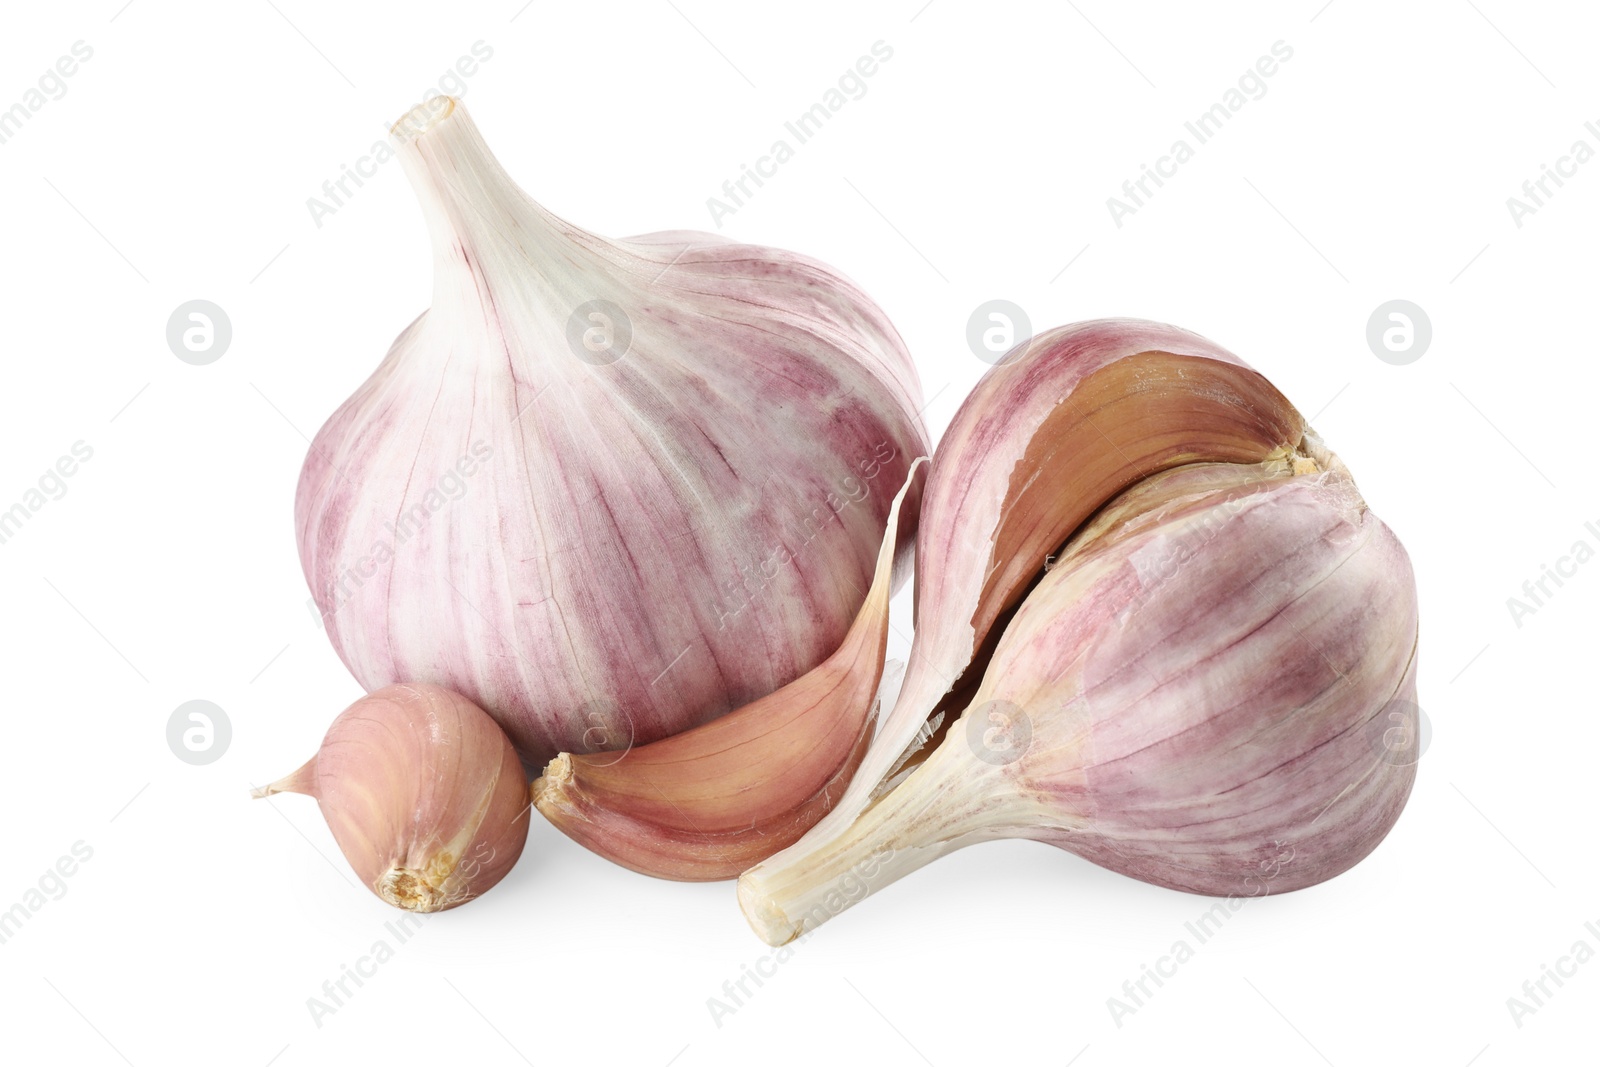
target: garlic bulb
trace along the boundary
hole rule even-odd
[[[400,335],[380,368],[320,429],[303,467],[295,513],[303,568],[338,654],[369,690],[404,679],[456,689],[495,715],[527,762],[642,744],[681,732],[773,692],[822,662],[844,639],[869,587],[889,505],[915,459],[928,452],[914,368],[893,326],[857,287],[825,266],[797,255],[684,232],[612,242],[568,225],[531,201],[496,164],[460,103],[444,98],[419,107],[396,127],[397,150],[425,212],[436,255],[433,306]]]
[[[853,776],[871,739],[885,665],[891,583],[901,506],[927,460],[921,458],[891,508],[872,586],[843,645],[821,665],[779,690],[714,721],[669,738],[631,749],[620,759],[613,754],[557,756],[531,788],[532,801],[555,826],[596,853],[639,872],[672,879],[704,881],[731,878],[797,839],[827,811]]]
[[[1415,726],[1416,587],[1403,548],[1362,503],[1347,472],[1283,395],[1230,352],[1178,328],[1131,320],[1105,320],[1058,328],[1021,345],[991,370],[964,403],[933,457],[918,533],[916,627],[906,682],[843,797],[802,839],[740,877],[739,899],[757,933],[777,944],[840,910],[842,878],[880,886],[951,848],[1002,835],[1043,839],[1145,880],[1199,892],[1280,892],[1330,877],[1362,858],[1388,830],[1408,795],[1415,768],[1374,742],[1392,722]],[[1277,844],[1295,838],[1296,870],[1264,890],[1254,864]]]
[[[969,705],[932,753],[843,833],[792,860],[785,854],[746,873],[739,885],[740,902],[758,935],[777,946],[940,855],[978,841],[1009,837],[1042,840],[1144,881],[1197,893],[1241,897],[1294,890],[1339,875],[1371,851],[1395,822],[1415,779],[1414,761],[1396,760],[1372,742],[1397,714],[1415,731],[1416,611],[1414,581],[1406,554],[1391,532],[1367,510],[1342,466],[1326,453],[1253,465],[1205,464],[1150,478],[1113,505],[1117,514],[1079,535],[1010,619]],[[845,878],[856,892],[841,896]]]
[[[339,847],[363,883],[384,901],[405,911],[432,912],[455,907],[487,891],[503,878],[521,854],[528,830],[524,772],[510,741],[485,712],[458,694],[426,684],[390,686],[356,701],[333,721],[317,754],[292,775],[253,792],[257,798],[291,791],[315,797]]]

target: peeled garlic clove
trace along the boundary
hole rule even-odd
[[[1048,842],[1146,882],[1199,893],[1238,897],[1290,891],[1336,876],[1368,854],[1392,827],[1411,789],[1416,767],[1374,743],[1375,730],[1399,714],[1415,730],[1417,608],[1413,574],[1401,544],[1364,505],[1341,466],[1298,474],[1272,464],[1184,469],[1139,487],[1120,524],[1106,527],[1043,577],[1007,625],[971,704],[928,758],[844,832],[818,846],[781,853],[740,878],[740,902],[755,931],[772,945],[784,943],[870,893],[949,851],[990,838],[1026,838]]]
[[[886,515],[915,458],[929,452],[915,370],[895,328],[859,288],[826,266],[801,256],[698,234],[665,234],[612,242],[566,223],[528,199],[493,158],[460,103],[441,97],[397,125],[398,155],[422,204],[435,251],[433,306],[401,334],[381,366],[316,435],[302,472],[295,510],[302,565],[336,651],[366,688],[414,679],[451,687],[494,714],[531,766],[558,754],[649,743],[719,717],[797,679],[840,647],[869,586]],[[908,535],[918,507],[908,499]]]
[[[560,754],[532,785],[532,801],[555,826],[596,853],[639,872],[665,878],[700,881],[731,878],[796,840],[826,812],[855,772],[870,740],[886,651],[891,587],[901,506],[926,460],[921,458],[891,507],[872,585],[843,645],[821,665],[778,691],[705,725],[622,753]]]
[[[315,756],[292,775],[253,792],[258,798],[285,791],[314,796],[338,845],[361,881],[385,902],[407,911],[432,912],[453,908],[487,891],[503,878],[521,854],[528,831],[525,773],[509,740],[487,713],[460,695],[435,685],[390,685],[355,702],[335,719]]]
[[[1151,474],[1189,463],[1212,461],[1249,464],[1298,454],[1308,431],[1303,417],[1269,381],[1231,353],[1195,334],[1172,326],[1137,320],[1099,320],[1053,329],[1021,344],[986,374],[960,408],[934,454],[922,505],[916,555],[916,627],[905,684],[849,788],[834,809],[801,842],[818,845],[845,828],[898,768],[920,757],[939,703],[992,646],[998,622],[1040,575],[1052,555],[1085,520],[1122,490]]]

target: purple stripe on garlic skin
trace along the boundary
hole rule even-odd
[[[296,511],[303,566],[338,654],[368,689],[399,680],[432,681],[460,691],[495,714],[529,763],[668,737],[767,694],[809,670],[839,646],[870,583],[886,514],[913,460],[929,451],[917,379],[906,348],[884,315],[853,283],[808,258],[700,234],[662,234],[616,243],[571,226],[528,200],[493,159],[461,105],[450,102],[403,125],[399,154],[425,213],[436,256],[433,307],[403,332],[380,367],[319,432],[303,468]],[[625,355],[603,366],[579,359],[568,342],[569,317],[593,299],[623,308],[633,334]],[[426,501],[427,492],[477,445],[489,452],[461,496],[432,512],[416,534],[400,542],[384,528]],[[392,544],[394,558],[340,596],[340,578],[378,543]]]
[[[1340,463],[1327,455],[1320,465],[1300,457],[1252,466],[1204,465],[1153,476],[1110,507],[1125,509],[1118,521],[1092,523],[1011,617],[970,704],[929,756],[840,834],[760,864],[740,878],[740,902],[758,935],[779,945],[837,914],[838,883],[855,872],[870,893],[946,853],[987,839],[1028,838],[1059,846],[1115,871],[1170,888],[1221,896],[1252,896],[1304,888],[1342,873],[1373,850],[1397,819],[1414,781],[1415,763],[1396,758],[1380,743],[1391,712],[1415,724],[1417,606],[1411,563],[1392,533],[1364,506]],[[1016,749],[990,748],[989,722],[997,724]]]

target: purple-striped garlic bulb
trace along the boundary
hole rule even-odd
[[[332,722],[316,755],[291,775],[253,792],[258,798],[289,791],[315,797],[337,843],[361,881],[385,902],[407,911],[434,912],[459,906],[492,888],[508,873],[524,849],[529,823],[525,773],[508,737],[484,711],[460,695],[430,684],[390,686],[357,700]]]
[[[1416,737],[1416,597],[1408,556],[1389,529],[1368,510],[1336,456],[1318,451],[1256,464],[1211,463],[1180,467],[1142,480],[1069,544],[1010,619],[972,697],[937,746],[842,834],[766,861],[740,878],[740,901],[757,934],[776,946],[803,934],[849,905],[949,851],[984,840],[1019,837],[1047,842],[1144,881],[1201,894],[1240,898],[1299,889],[1336,876],[1369,854],[1398,818],[1415,777],[1415,757],[1390,745],[1397,722]]]
[[[1420,715],[1415,704],[1416,586],[1404,549],[1362,501],[1346,469],[1283,394],[1235,355],[1199,335],[1160,323],[1111,318],[1058,327],[1016,346],[970,393],[938,446],[925,487],[916,558],[916,627],[905,682],[847,789],[803,838],[740,876],[739,900],[757,933],[775,944],[801,934],[851,902],[951,849],[996,836],[1042,839],[1144,880],[1197,892],[1245,896],[1297,888],[1334,876],[1368,854],[1397,818],[1413,782]]]
[[[436,255],[432,307],[402,332],[382,364],[316,435],[300,477],[295,518],[303,568],[336,651],[368,690],[401,680],[434,682],[460,692],[494,714],[530,765],[564,752],[608,751],[676,734],[772,692],[808,671],[840,647],[870,584],[891,501],[928,443],[913,364],[892,324],[857,286],[822,264],[798,255],[685,231],[611,242],[545,212],[509,180],[459,103],[439,97],[396,125],[397,152],[422,204]],[[916,491],[906,503],[907,534],[919,510]]]

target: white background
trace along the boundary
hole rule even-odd
[[[1600,523],[1593,440],[1600,160],[1587,164],[1518,228],[1505,202],[1600,121],[1592,6],[1485,1],[1179,4],[901,2],[758,5],[719,0],[343,4],[107,0],[8,6],[0,46],[0,109],[14,104],[79,39],[94,55],[0,150],[6,357],[0,417],[0,511],[81,439],[94,455],[0,552],[6,689],[0,910],[20,901],[79,840],[94,854],[0,951],[0,1029],[15,1062],[246,1065],[429,1060],[468,1063],[1057,1063],[1491,1064],[1592,1061],[1600,961],[1587,964],[1519,1027],[1505,1002],[1600,924],[1600,865],[1594,848],[1598,562],[1588,563],[1519,627],[1506,602]],[[308,612],[291,526],[292,494],[308,436],[364,378],[431,293],[424,225],[395,162],[317,227],[305,205],[481,39],[494,54],[467,83],[466,104],[508,171],[558,215],[607,235],[714,226],[704,204],[881,39],[893,60],[722,229],[737,239],[798,249],[835,264],[877,296],[916,354],[936,434],[985,367],[965,344],[967,316],[992,297],[1025,307],[1036,329],[1106,314],[1159,318],[1203,332],[1253,362],[1306,411],[1413,554],[1423,609],[1420,698],[1435,731],[1407,811],[1374,855],[1328,885],[1252,902],[1119,1027],[1107,1007],[1211,902],[1132,881],[1040,844],[992,844],[945,859],[833,920],[719,1027],[706,1003],[769,951],[747,930],[729,886],[662,883],[607,865],[536,819],[524,859],[500,889],[431,921],[319,1028],[306,1002],[386,934],[393,912],[356,885],[309,798],[250,802],[247,789],[303,762],[333,715],[359,693]],[[1280,39],[1294,56],[1143,208],[1116,227],[1105,204]],[[166,346],[167,316],[196,297],[219,303],[233,323],[232,347],[209,367],[182,364]],[[1407,367],[1380,362],[1364,339],[1372,309],[1395,297],[1417,302],[1433,321],[1432,346]],[[227,710],[232,747],[208,767],[180,763],[164,739],[172,709],[198,697]]]

